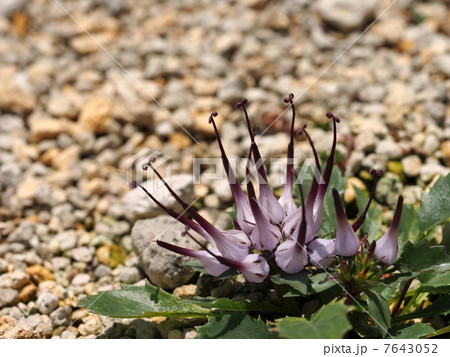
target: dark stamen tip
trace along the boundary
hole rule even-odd
[[[380,177],[384,175],[384,170],[381,170],[381,169],[377,171],[377,175]]]
[[[236,109],[239,109],[244,106],[248,103],[248,100],[245,98],[244,98],[241,100],[235,105]]]
[[[326,116],[328,116],[326,117],[330,119],[334,118],[334,116],[331,112],[327,112]]]
[[[216,117],[217,117],[218,113],[216,112],[212,112],[210,116],[209,117],[209,123],[210,125],[213,121],[213,118]]]
[[[292,93],[291,93],[287,96],[292,100],[294,98],[294,94]]]
[[[149,167],[149,164],[147,163],[143,165],[142,164],[142,169],[146,171]]]
[[[341,121],[341,119],[339,117],[335,116],[333,118],[336,123],[340,123]]]
[[[378,175],[378,171],[376,169],[372,168],[371,170],[370,168],[369,174],[373,176]]]
[[[137,188],[138,184],[136,181],[132,181],[130,182],[129,183],[129,187],[132,188]]]
[[[287,97],[284,97],[283,99],[284,103],[289,103],[290,101],[291,100]]]

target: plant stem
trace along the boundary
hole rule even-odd
[[[427,335],[421,338],[425,339],[438,336],[446,333],[450,332],[450,325],[435,331],[434,333]]]
[[[413,278],[412,278],[408,280],[404,286],[402,291],[395,306],[392,311],[391,316],[392,319],[394,317],[399,313],[401,305],[410,286],[413,280]]]

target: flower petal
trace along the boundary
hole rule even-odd
[[[214,276],[218,276],[224,272],[230,268],[223,264],[216,259],[211,253],[220,254],[217,249],[213,248],[207,250],[195,250],[184,248],[162,241],[157,240],[157,244],[162,247],[178,254],[184,255],[198,259],[202,265],[210,274]]]
[[[327,239],[317,238],[311,242],[308,246],[308,250],[310,251],[309,256],[309,260],[313,266],[319,269],[325,268],[331,264],[335,258],[336,252],[335,248],[336,244],[335,239]]]
[[[279,245],[275,253],[275,260],[278,266],[284,271],[288,273],[293,274],[303,270],[308,263],[308,259],[305,251],[299,244],[296,240],[286,240]]]
[[[337,218],[336,237],[336,253],[340,255],[345,257],[354,255],[357,253],[360,243],[358,238],[352,228],[345,215],[344,209],[338,192],[335,188],[332,189],[333,196],[335,207],[336,214]]]
[[[398,248],[398,233],[399,225],[401,217],[403,202],[403,197],[399,196],[393,220],[390,227],[384,235],[379,239],[375,243],[375,247],[374,254],[375,258],[384,263],[388,265],[393,264],[397,258]]]

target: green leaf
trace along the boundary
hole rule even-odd
[[[450,217],[450,173],[447,176],[439,178],[429,192],[424,194],[421,201],[421,205],[418,212],[419,224],[420,230],[427,231],[441,224],[448,222]]]
[[[429,271],[419,274],[418,278],[421,282],[420,291],[424,291],[436,293],[447,294],[450,292],[450,271],[445,272],[440,274],[433,271]]]
[[[390,312],[389,306],[386,300],[376,292],[372,290],[367,289],[365,292],[367,296],[368,310],[369,314],[378,328],[380,332],[382,337],[384,337],[391,325],[391,321]]]
[[[309,291],[311,294],[318,293],[321,299],[324,303],[328,303],[333,300],[343,292],[343,288],[336,280],[331,277],[329,273],[325,272],[311,276],[311,283],[309,287]]]
[[[348,315],[349,321],[350,321],[354,330],[362,337],[373,338],[380,337],[380,334],[376,326],[372,325],[372,321],[369,321],[369,317],[367,313],[361,311],[357,311],[353,310]]]
[[[185,299],[184,301],[188,303],[195,304],[205,308],[212,309],[218,309],[226,311],[234,311],[238,312],[253,311],[260,311],[276,313],[287,313],[285,308],[281,307],[265,302],[260,302],[245,300],[233,300],[226,298],[220,298],[218,299],[209,297],[205,298],[200,297],[196,297],[192,299]]]
[[[450,270],[450,256],[446,254],[444,246],[430,246],[430,241],[423,239],[414,245],[410,242],[405,243],[403,252],[399,263],[403,263],[403,270],[412,271],[420,271],[433,270],[438,273],[444,272]]]
[[[269,327],[260,318],[256,319],[246,314],[225,314],[221,316],[212,316],[208,318],[208,323],[197,328],[198,334],[195,338],[202,339],[269,339],[278,338],[276,334],[269,331]]]
[[[372,242],[379,234],[382,221],[381,213],[382,213],[376,202],[372,201],[365,219],[363,224],[361,228],[362,232],[367,233],[369,242]],[[369,199],[369,198],[364,191],[355,186],[354,187],[356,195],[356,199],[359,212],[361,213],[364,209]]]
[[[122,285],[122,290],[114,290],[106,291],[97,295],[86,296],[79,301],[79,306],[87,308],[91,312],[101,315],[120,318],[139,318],[159,316],[179,318],[182,317],[205,317],[211,313],[210,310],[202,307],[184,302],[183,300],[149,284],[142,287],[127,285]]]
[[[433,333],[436,331],[432,327],[427,324],[423,323],[415,323],[411,322],[411,323],[404,325],[398,325],[393,327],[389,332],[392,337],[396,339],[416,339]]]
[[[404,245],[408,240],[415,243],[421,238],[422,234],[421,229],[420,231],[417,215],[417,209],[413,205],[407,204],[403,204],[402,214],[399,226],[399,237],[398,241],[399,249],[398,253],[400,257],[402,253]]]
[[[347,318],[347,312],[350,307],[336,303],[331,303],[327,305],[324,305],[320,310],[315,313],[309,321],[305,318],[289,317],[278,320],[276,327],[282,337],[296,339],[334,339],[341,338],[351,329],[351,325]]]
[[[306,295],[308,291],[309,277],[307,271],[304,270],[295,274],[291,274],[283,273],[279,276],[271,276],[270,278],[273,283],[278,284],[285,284],[290,286],[300,293]]]
[[[440,315],[445,315],[450,314],[450,295],[445,295],[440,297],[429,306],[423,310],[412,313],[406,315],[402,315],[398,316],[393,319],[393,323],[395,323],[412,319],[425,317],[429,316]]]

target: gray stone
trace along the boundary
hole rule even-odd
[[[30,283],[30,279],[28,275],[25,272],[17,270],[9,273],[4,274],[0,276],[0,287],[5,288],[11,288],[19,290],[26,285]]]
[[[25,126],[24,124],[24,120],[20,117],[15,115],[9,114],[2,114],[0,118],[0,132],[6,133],[10,133],[19,131],[23,130]]]
[[[90,246],[89,247],[83,246],[84,247],[79,247],[72,250],[72,258],[77,261],[82,262],[88,263],[88,262],[92,261],[93,258],[95,254],[95,248]]]
[[[139,269],[133,266],[129,266],[131,267],[125,267],[119,270],[119,281],[126,284],[133,284],[141,280],[142,278]]]
[[[317,3],[317,9],[321,18],[326,24],[335,28],[343,32],[347,32],[359,29],[362,29],[362,27],[369,19],[373,17],[378,3],[374,0],[368,0],[360,2],[356,2],[352,0],[319,0]]]
[[[364,102],[381,102],[383,99],[386,93],[386,91],[384,87],[380,85],[374,84],[376,85],[371,85],[365,86],[357,93],[358,97],[358,99]]]
[[[27,2],[26,0],[2,0],[0,3],[0,16],[2,16],[6,17],[12,15],[14,12],[19,11],[25,7]]]
[[[120,323],[114,323],[111,327],[105,330],[105,334],[108,339],[116,339],[121,337],[124,335],[126,328],[126,327],[124,324]]]
[[[186,284],[194,274],[191,268],[182,265],[191,258],[176,254],[160,247],[153,240],[160,239],[172,244],[192,249],[198,249],[198,245],[188,237],[181,234],[185,231],[184,225],[167,216],[162,216],[155,218],[137,221],[134,226],[131,232],[133,248],[136,254],[140,257],[139,260],[140,265],[152,283],[165,289],[171,289]]]
[[[94,274],[97,279],[99,279],[110,274],[112,269],[105,265],[101,264],[96,267]]]
[[[125,208],[126,215],[130,220],[134,220],[138,218],[149,218],[164,213],[141,189],[137,188],[130,191],[124,195],[122,201]],[[173,190],[187,202],[192,199],[193,184],[192,175],[184,174],[170,176],[169,184]],[[167,207],[172,208],[177,207],[176,201],[167,189],[163,187],[160,187],[160,183],[158,181],[148,180],[144,185],[150,193],[154,195],[157,200]]]
[[[407,177],[417,177],[420,173],[420,172],[422,165],[421,159],[416,155],[411,155],[402,159],[402,163],[403,171]]]
[[[53,330],[53,325],[51,319],[46,315],[42,315],[42,322],[36,327],[35,332],[39,334],[41,338],[49,338],[52,336]]]
[[[424,112],[425,116],[431,118],[436,124],[441,125],[443,124],[445,119],[447,106],[443,103],[439,102],[429,102],[424,105]]]
[[[363,152],[373,152],[375,149],[379,140],[372,132],[368,131],[364,131],[357,135],[355,139],[354,146],[355,144],[355,150]]]
[[[441,56],[436,62],[437,68],[439,72],[443,74],[448,78],[450,78],[450,54],[448,54]]]
[[[403,156],[403,152],[399,144],[393,141],[387,140],[381,140],[378,144],[375,153],[383,156],[389,160],[399,159]]]
[[[28,221],[22,221],[15,231],[10,234],[7,240],[10,243],[22,243],[28,245],[35,235],[35,231],[36,223]]]
[[[429,162],[422,166],[420,170],[420,179],[425,182],[427,183],[431,181],[436,175],[443,175],[443,176],[447,175],[450,171],[450,169],[444,167],[437,163],[431,162]]]
[[[158,325],[154,322],[140,319],[136,319],[131,322],[131,324],[136,330],[135,338],[138,339],[154,339],[159,337]]]
[[[70,259],[66,257],[53,257],[51,261],[53,269],[53,271],[64,270],[70,265]]]
[[[53,326],[57,327],[58,326],[67,326],[69,325],[71,321],[71,317],[72,309],[70,306],[66,305],[67,306],[62,306],[51,312],[49,316],[52,322]]]
[[[27,328],[34,329],[42,322],[42,317],[40,314],[36,313],[31,315],[30,315],[21,319],[18,324],[22,326],[26,326]]]
[[[385,204],[392,208],[396,206],[398,196],[402,193],[403,189],[403,185],[401,182],[400,178],[396,175],[390,172],[386,172],[384,176],[380,178],[377,185],[375,195],[376,198],[380,203]]]
[[[59,300],[58,297],[53,294],[45,291],[40,293],[36,302],[38,308],[40,312],[44,314],[48,314],[50,313],[57,308]]]
[[[6,272],[7,272],[8,268],[8,262],[4,259],[0,258],[0,274],[2,274]]]
[[[91,278],[89,274],[83,273],[79,273],[81,274],[77,274],[72,280],[72,285],[81,286],[86,284],[90,282],[91,280]]]
[[[59,243],[59,247],[61,251],[66,251],[75,248],[77,244],[78,238],[75,230],[69,230],[69,231],[65,231],[60,233],[55,236],[56,241]]]
[[[8,288],[0,288],[0,308],[15,305],[19,300],[18,292],[14,289]]]

